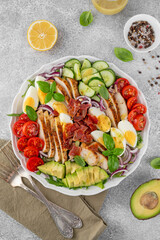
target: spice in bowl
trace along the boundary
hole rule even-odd
[[[155,39],[155,34],[153,29],[151,25],[146,21],[135,21],[137,22],[133,22],[129,30],[128,35],[128,39],[132,45],[133,46],[136,48],[141,49],[145,49],[149,47],[154,43]]]

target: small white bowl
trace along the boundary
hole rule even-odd
[[[152,15],[143,14],[139,14],[134,16],[127,21],[124,27],[124,36],[125,40],[129,47],[133,49],[134,51],[143,53],[146,52],[152,51],[154,49],[160,44],[160,24],[157,19],[151,16]],[[134,21],[147,21],[152,27],[154,31],[155,35],[155,42],[149,47],[145,49],[138,49],[131,45],[130,41],[128,39],[128,33],[131,26]]]

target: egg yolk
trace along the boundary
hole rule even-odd
[[[43,92],[42,92],[39,87],[38,89],[38,96],[41,104],[45,104],[45,96],[48,94]]]
[[[111,122],[109,118],[105,115],[101,115],[97,117],[98,121],[97,125],[98,129],[104,132],[106,132],[110,130],[111,126]]]
[[[102,137],[100,137],[96,140],[105,147],[105,145]]]
[[[114,142],[115,144],[115,148],[122,148],[123,149],[124,148],[123,143],[121,139],[117,137],[113,137]]]
[[[31,97],[27,97],[24,103],[23,104],[23,111],[26,112],[26,106],[29,106],[35,109],[36,109],[35,106],[35,102],[33,98]]]
[[[53,105],[52,105],[55,110],[60,114],[61,113],[68,114],[68,112],[67,108],[64,103],[58,102],[54,102]]]
[[[134,132],[130,131],[126,131],[124,135],[126,140],[130,145],[134,147],[136,140],[136,136]]]

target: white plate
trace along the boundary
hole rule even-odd
[[[150,127],[149,118],[148,111],[145,115],[147,119],[146,125],[142,135],[143,139],[144,146],[143,147],[138,154],[137,160],[132,164],[131,164],[129,168],[129,172],[125,173],[126,177],[122,178],[113,178],[112,180],[108,180],[105,184],[105,188],[103,189],[98,188],[100,187],[92,186],[87,189],[83,189],[71,190],[67,188],[59,187],[56,186],[48,183],[44,178],[44,174],[38,175],[27,170],[26,165],[26,161],[24,157],[19,152],[17,148],[17,138],[16,136],[12,134],[12,127],[16,120],[16,117],[12,117],[11,123],[10,125],[12,144],[14,152],[17,157],[20,161],[22,166],[30,175],[36,179],[47,188],[55,190],[64,194],[72,196],[87,195],[94,195],[106,190],[117,185],[134,171],[138,166],[146,150],[148,145],[149,129]],[[43,65],[39,70],[27,78],[22,85],[19,91],[15,97],[13,101],[12,108],[12,113],[18,113],[22,112],[22,104],[23,100],[22,95],[25,91],[28,85],[28,84],[27,80],[33,78],[37,75],[45,71],[49,70],[54,66],[55,66],[60,63],[63,63],[72,58],[76,58],[80,60],[81,61],[85,59],[86,58],[93,62],[100,59],[90,56],[85,55],[81,56],[70,56],[64,57],[55,61],[54,62]],[[115,66],[113,63],[109,63],[109,65],[116,73],[116,74],[129,80],[131,84],[137,88],[139,92],[138,98],[139,102],[143,103],[147,108],[147,103],[143,94],[139,89],[135,81],[128,75]]]

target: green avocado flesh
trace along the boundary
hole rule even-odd
[[[61,179],[64,178],[65,174],[65,165],[59,163],[54,161],[50,161],[52,162],[48,162],[43,165],[39,166],[38,168],[42,173],[47,174],[52,176],[56,176],[56,177]]]
[[[71,173],[71,174],[75,172],[77,169],[82,168],[82,167],[74,162],[68,161],[65,162],[66,170],[66,175]]]
[[[160,212],[160,179],[155,179],[141,185],[136,189],[131,198],[130,203],[131,210],[134,216],[139,219],[143,219],[143,220],[151,218],[159,214]]]

